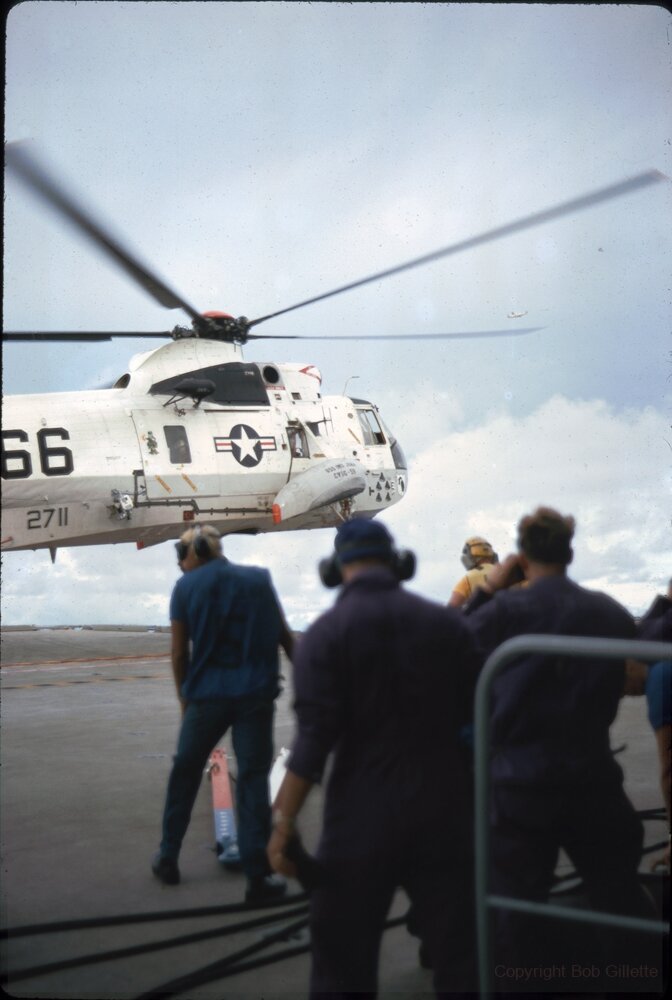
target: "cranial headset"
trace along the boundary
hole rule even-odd
[[[411,579],[416,570],[416,556],[411,550],[397,550],[393,545],[391,539],[380,538],[375,540],[354,540],[341,546],[329,557],[320,560],[317,571],[324,586],[331,588],[339,586],[343,581],[341,568],[343,564],[363,559],[378,559],[387,564],[400,582]]]
[[[471,538],[466,541],[462,551],[461,560],[464,567],[468,570],[475,568],[482,560],[491,561],[497,564],[498,560],[497,552],[495,553],[490,543],[483,538],[477,536]]]
[[[193,530],[191,541],[187,542],[180,540],[174,544],[177,553],[178,563],[180,563],[186,558],[190,548],[193,548],[194,554],[201,559],[210,559],[213,557],[208,538],[204,533],[200,524],[196,524]],[[220,537],[216,529],[211,528],[211,537]]]
[[[416,555],[410,550],[394,550],[385,560],[392,570],[397,579],[401,582],[411,579],[414,575],[416,567]],[[333,588],[339,586],[343,581],[338,553],[334,553],[331,557],[320,560],[318,570],[321,581],[326,588]]]

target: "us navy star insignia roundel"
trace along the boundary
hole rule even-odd
[[[228,452],[232,453],[237,462],[247,468],[252,468],[259,464],[265,451],[276,451],[276,442],[274,436],[261,436],[250,425],[238,424],[232,428],[229,437],[214,437],[215,451],[220,452]]]

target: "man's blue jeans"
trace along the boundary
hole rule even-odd
[[[243,871],[248,878],[268,874],[269,868],[265,851],[271,829],[268,778],[273,756],[273,729],[274,703],[271,698],[249,697],[193,702],[187,705],[178,739],[177,750],[168,784],[163,820],[161,855],[177,861],[183,839],[186,833],[204,769],[211,752],[231,726],[233,747],[237,763],[236,801],[238,818],[238,843]]]

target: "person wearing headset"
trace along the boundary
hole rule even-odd
[[[282,874],[301,878],[297,817],[313,784],[321,781],[328,755],[333,751],[333,764],[325,796],[322,833],[316,855],[318,870],[311,896],[311,996],[362,992],[375,996],[379,947],[388,909],[398,886],[402,886],[412,902],[414,930],[432,958],[436,988],[448,993],[475,990],[474,930],[469,911],[473,901],[471,776],[459,729],[470,720],[477,664],[465,616],[408,591],[400,584],[414,575],[413,553],[397,551],[389,531],[378,521],[355,517],[337,528],[333,557],[322,561],[319,572],[326,586],[341,586],[334,606],[319,617],[302,637],[293,663],[297,733],[287,765],[287,772],[273,804],[273,832],[267,849],[271,866]]]
[[[455,585],[448,604],[452,607],[463,607],[472,597],[478,588],[484,585],[493,566],[497,564],[498,557],[492,546],[486,539],[479,536],[473,536],[466,541],[461,554],[461,561],[467,572]]]
[[[558,654],[523,653],[504,666],[493,682],[490,697],[491,750],[489,823],[491,831],[490,892],[544,903],[549,899],[560,849],[564,850],[576,868],[593,909],[653,919],[656,911],[639,882],[638,869],[643,843],[643,825],[623,787],[623,772],[611,750],[609,729],[617,714],[624,687],[625,660],[615,655],[612,660],[596,656],[564,657]],[[607,594],[586,589],[569,578],[568,569],[573,560],[574,518],[541,506],[518,522],[517,553],[511,553],[493,570],[464,613],[483,661],[505,641],[521,635],[566,636],[629,640],[636,638],[636,624],[628,611]],[[548,931],[547,920],[503,908],[496,913],[495,991],[520,991],[507,969],[529,968],[528,990],[558,992],[577,990],[571,964],[579,961],[576,948],[586,948],[592,967],[591,990],[628,991],[628,970],[643,962],[648,965],[647,988],[654,993],[660,986],[660,941],[626,930],[603,928],[595,941],[585,931],[568,943],[560,931]],[[529,586],[516,587],[521,569]]]
[[[167,788],[160,849],[152,861],[153,874],[166,885],[180,882],[179,853],[209,754],[230,727],[238,771],[236,793],[241,868],[247,877],[246,901],[260,902],[283,895],[287,884],[271,873],[264,850],[272,827],[267,777],[272,766],[274,701],[279,691],[278,646],[282,646],[291,660],[293,639],[267,569],[233,564],[223,556],[220,534],[212,525],[197,526],[186,531],[176,545],[179,564],[184,574],[176,583],[170,601],[173,675],[183,715],[176,753]]]

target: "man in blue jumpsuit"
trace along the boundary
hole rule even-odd
[[[645,690],[649,722],[655,734],[659,759],[661,788],[665,802],[668,824],[668,843],[661,857],[654,860],[653,867],[663,867],[670,871],[670,841],[669,830],[672,826],[672,797],[671,793],[672,753],[671,736],[672,728],[672,659],[646,664]],[[637,625],[640,638],[650,641],[672,642],[672,579],[670,579],[665,597],[659,594]]]
[[[507,664],[493,682],[491,705],[491,802],[492,856],[491,893],[547,902],[560,848],[565,850],[585,884],[592,905],[596,910],[655,917],[636,876],[643,842],[643,827],[624,791],[622,772],[610,750],[609,729],[616,715],[624,684],[625,664],[596,658],[566,658],[527,654]],[[466,613],[483,659],[508,638],[526,633],[636,639],[635,621],[623,607],[605,594],[586,590],[568,579],[566,570],[571,561],[574,519],[541,507],[518,524],[518,552],[496,567]],[[498,955],[495,970],[496,989],[551,991],[563,986],[578,991],[587,984],[571,977],[572,965],[553,952],[553,933],[545,920],[499,910],[497,914]],[[632,979],[621,983],[609,962],[626,963],[635,953],[625,942],[641,943],[641,938],[628,932],[614,936],[605,954],[591,951],[589,966],[597,971],[588,988],[632,989]],[[516,967],[530,971],[525,983],[509,978]],[[523,570],[529,586],[507,589]],[[653,981],[648,977],[645,988],[654,990]],[[547,977],[552,969],[557,970],[551,982]]]
[[[179,563],[184,572],[174,588],[170,604],[173,674],[183,714],[177,749],[167,789],[161,846],[152,866],[155,876],[168,885],[179,883],[178,856],[209,755],[230,727],[238,769],[236,791],[240,861],[248,880],[246,899],[254,903],[283,894],[286,884],[270,873],[265,850],[270,831],[268,777],[272,762],[274,701],[279,691],[278,645],[291,657],[293,641],[267,570],[233,564],[222,555],[220,533],[209,525],[188,530],[177,545]]]
[[[337,531],[334,556],[322,578],[344,582],[335,605],[313,624],[298,644],[294,667],[295,705],[298,727],[285,778],[274,803],[274,829],[267,853],[274,869],[292,877],[297,871],[285,854],[295,834],[295,820],[312,785],[322,779],[327,757],[333,750],[333,765],[326,792],[322,833],[317,854],[323,877],[311,895],[311,996],[375,995],[379,949],[386,915],[398,886],[402,886],[412,902],[415,928],[432,955],[436,989],[456,993],[475,989],[474,957],[471,776],[459,739],[460,728],[471,718],[476,665],[470,632],[460,613],[407,592],[399,583],[412,573],[408,554],[399,554],[383,524],[359,518],[346,522]]]

